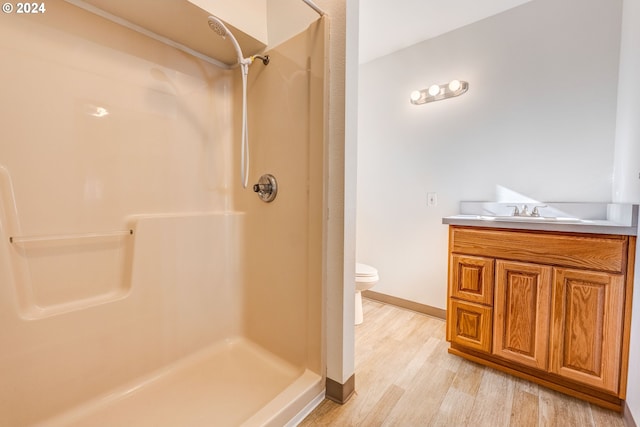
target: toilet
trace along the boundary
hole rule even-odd
[[[366,264],[360,263],[356,263],[355,286],[355,325],[360,325],[363,321],[362,297],[361,292],[370,289],[378,282],[379,278],[377,269]]]

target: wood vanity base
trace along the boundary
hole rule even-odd
[[[622,410],[626,393],[630,330],[633,271],[636,237],[630,236],[481,228],[451,225],[449,231],[449,275],[447,321],[447,340],[452,344],[448,352],[616,411]]]
[[[565,394],[590,402],[599,406],[619,412],[623,411],[625,401],[609,394],[592,390],[579,384],[568,382],[547,373],[531,372],[527,369],[520,366],[479,353],[474,352],[464,348],[456,346],[452,344],[448,352],[474,362],[538,384]]]

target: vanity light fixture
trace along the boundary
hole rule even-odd
[[[410,96],[410,102],[415,105],[419,105],[425,103],[458,96],[466,92],[469,86],[467,81],[453,80],[447,84],[436,85],[436,84],[432,85],[427,89],[413,91]]]

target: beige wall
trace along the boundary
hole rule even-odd
[[[242,235],[242,215],[232,214],[229,170],[226,165],[230,162],[231,74],[60,1],[50,1],[45,14],[37,17],[3,14],[0,18],[1,92],[0,107],[3,117],[3,137],[0,147],[2,192],[0,196],[0,342],[0,425],[20,426],[47,416],[160,367],[213,342],[241,332],[241,295],[232,288],[239,274],[238,243]],[[210,322],[211,313],[217,313],[222,321]]]
[[[234,161],[233,170],[236,207],[247,213],[244,252],[246,267],[245,318],[247,336],[267,349],[300,366],[306,366],[321,374],[322,256],[322,228],[324,121],[323,111],[325,20],[318,20],[308,30],[268,51],[270,62],[266,67],[260,61],[253,64],[249,74],[248,90],[250,163],[249,184],[257,183],[262,174],[270,173],[276,177],[279,189],[276,199],[270,203],[262,202],[250,188],[242,189],[239,183],[239,161]],[[234,158],[240,159],[239,140],[234,145]],[[239,78],[236,85],[236,97],[242,96]],[[236,117],[242,117],[238,105]],[[240,129],[240,122],[236,120],[235,128]]]
[[[274,47],[295,35],[305,30],[310,23],[318,19],[318,14],[301,0],[268,0],[267,5],[267,15],[268,41],[269,47]]]
[[[257,62],[252,68],[250,90],[251,142],[254,152],[251,181],[265,171],[281,178],[280,196],[272,205],[262,204],[250,190],[239,190],[237,109],[239,72],[221,69],[58,0],[50,0],[45,15],[33,17],[4,14],[0,16],[0,81],[3,136],[0,146],[0,343],[0,425],[23,425],[51,415],[165,365],[225,337],[245,333],[274,352],[303,367],[322,373],[321,336],[322,273],[323,161],[325,120],[323,116],[325,23],[314,24],[308,33],[278,47],[268,68]],[[257,271],[272,257],[265,275]]]

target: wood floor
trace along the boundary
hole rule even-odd
[[[356,393],[344,406],[325,399],[299,426],[391,426],[414,427],[422,426],[525,427],[529,426],[588,427],[624,427],[622,415],[473,363],[447,353],[444,321],[400,308],[365,299],[363,303],[365,323],[356,326]]]

